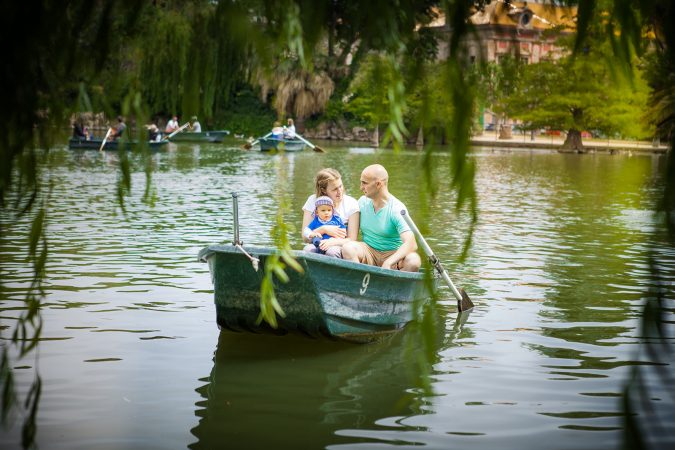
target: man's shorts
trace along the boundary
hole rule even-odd
[[[368,245],[364,242],[360,241],[353,242],[358,245],[365,256],[365,260],[360,261],[369,265],[380,266],[380,268],[385,260],[396,252],[396,250],[384,251],[380,251],[373,248]]]

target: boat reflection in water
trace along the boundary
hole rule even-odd
[[[195,449],[227,448],[324,448],[329,445],[386,442],[417,444],[412,437],[424,429],[406,424],[404,419],[425,413],[423,406],[430,393],[422,389],[421,373],[429,371],[434,361],[427,361],[425,366],[419,364],[423,334],[415,322],[403,332],[376,343],[360,345],[339,341],[309,339],[298,335],[277,336],[221,331],[212,370],[204,385],[197,389],[203,400],[197,403],[198,425],[190,431],[199,440],[188,447]],[[453,345],[444,330],[437,333],[438,339],[430,347]]]

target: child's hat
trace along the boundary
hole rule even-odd
[[[315,208],[322,205],[330,205],[331,207],[335,207],[331,198],[327,196],[321,196],[316,199],[315,204]]]

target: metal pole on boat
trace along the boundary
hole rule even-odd
[[[457,301],[457,307],[460,312],[467,311],[473,308],[474,306],[467,293],[462,288],[457,289],[447,273],[442,266],[440,261],[436,256],[409,215],[405,210],[401,210],[400,212],[406,222],[418,240],[425,253],[426,253],[432,265],[450,288]]]
[[[233,203],[233,216],[234,232],[234,236],[233,245],[241,245],[239,237],[239,231],[238,208],[238,194],[235,192],[232,193]]]
[[[233,203],[233,217],[234,233],[233,246],[237,248],[240,251],[250,260],[255,271],[258,271],[260,259],[256,257],[249,254],[243,247],[243,242],[240,241],[239,231],[238,208],[238,194],[235,192],[232,193]]]

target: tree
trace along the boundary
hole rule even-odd
[[[390,102],[388,96],[388,88],[394,80],[396,69],[389,60],[379,55],[374,54],[366,58],[354,78],[347,91],[345,111],[349,113],[367,125],[374,126],[387,121],[389,116]]]
[[[367,7],[347,0],[337,0],[328,2],[301,2],[299,8],[292,2],[270,2],[260,10],[268,18],[266,34],[274,42],[289,42],[288,51],[272,53],[267,46],[256,46],[256,54],[259,64],[255,71],[255,81],[260,86],[263,101],[269,92],[274,93],[274,105],[279,115],[294,114],[301,120],[310,115],[324,111],[333,92],[342,97],[344,87],[348,86],[359,69],[360,63],[372,52],[390,55],[400,55],[404,52],[413,53],[419,58],[421,53],[435,50],[436,36],[419,26],[429,24],[436,15],[437,1],[429,0],[418,1],[408,0],[394,8],[385,0],[372,1]]]
[[[605,60],[596,53],[590,51],[582,54],[563,58],[559,61],[546,61],[530,65],[524,68],[516,89],[504,99],[504,108],[510,116],[522,120],[526,129],[552,128],[568,131],[562,150],[583,152],[581,130],[597,130],[609,135],[617,133],[633,137],[643,137],[650,132],[634,125],[639,123],[646,107],[647,89],[639,74],[635,75],[633,87],[627,80],[613,79]]]
[[[501,115],[500,121],[505,119],[510,112],[504,102],[509,96],[515,92],[518,82],[521,78],[524,64],[509,54],[504,57],[497,62],[490,62],[474,66],[474,76],[478,87],[476,93],[476,98],[479,104],[492,108],[493,111]]]
[[[261,97],[263,101],[267,98],[269,91],[274,92],[274,107],[280,117],[291,116],[295,117],[299,127],[302,129],[304,120],[312,115],[323,112],[334,90],[334,82],[325,71],[309,71],[291,63],[291,67],[285,66],[279,67],[269,78],[259,73],[259,84],[261,88]]]
[[[23,427],[23,446],[33,446],[36,431],[35,422],[41,393],[41,379],[37,372],[24,400],[14,391],[12,359],[28,356],[38,346],[42,326],[41,307],[43,278],[45,274],[48,249],[43,227],[48,216],[48,192],[41,192],[42,174],[37,171],[40,163],[49,153],[38,149],[51,148],[56,127],[68,124],[71,113],[81,105],[92,106],[85,86],[95,81],[106,63],[110,61],[111,49],[120,47],[122,36],[137,32],[137,3],[103,0],[98,2],[75,1],[64,4],[53,2],[11,2],[3,5],[0,32],[3,42],[14,42],[5,51],[5,64],[12,69],[2,71],[0,78],[6,89],[3,106],[0,111],[0,239],[6,239],[5,226],[30,214],[32,224],[26,231],[29,244],[25,250],[28,262],[33,270],[33,278],[26,293],[21,316],[10,326],[3,326],[2,357],[0,365],[0,385],[2,392],[1,415],[4,423],[14,408],[25,408]],[[0,292],[4,291],[3,274],[9,267],[0,258]],[[31,24],[17,29],[15,24]]]

